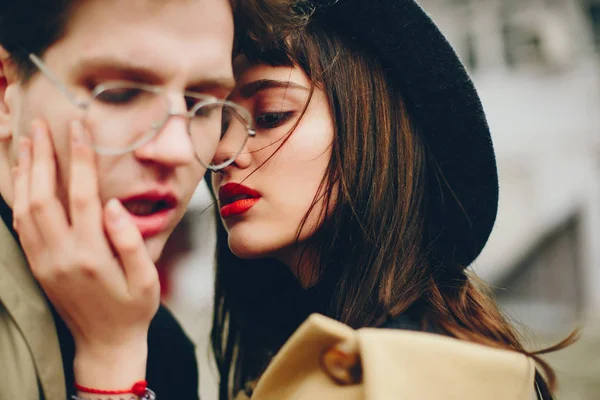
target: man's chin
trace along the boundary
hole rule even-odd
[[[166,241],[166,237],[163,237],[163,235],[158,235],[144,239],[144,242],[149,255],[153,262],[156,263],[160,258],[164,249]]]

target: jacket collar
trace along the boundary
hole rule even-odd
[[[66,399],[65,382],[58,336],[50,307],[41,288],[31,273],[29,266],[20,246],[17,235],[12,228],[12,211],[0,196],[0,212],[3,222],[0,222],[0,300],[16,324],[28,345],[31,354],[25,356],[31,356],[35,364],[38,378],[46,400]]]

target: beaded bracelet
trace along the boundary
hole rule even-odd
[[[144,395],[140,397],[132,394],[129,397],[129,394],[125,396],[113,395],[107,399],[109,400],[156,400],[156,396],[154,392],[150,389],[146,388]],[[76,394],[71,397],[72,400],[99,400],[102,398],[88,397],[78,397]],[[102,400],[106,400],[105,396]]]
[[[131,388],[123,390],[104,390],[85,387],[76,383],[75,382],[75,387],[78,391],[91,396],[89,397],[84,397],[72,396],[72,400],[93,400],[95,396],[93,395],[110,396],[108,400],[155,400],[156,396],[154,392],[147,387],[147,382],[143,380],[135,383]],[[96,398],[100,400],[100,397]]]

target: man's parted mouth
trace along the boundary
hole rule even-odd
[[[172,209],[176,207],[178,203],[177,197],[171,193],[148,192],[129,197],[121,200],[123,205],[132,215],[139,216],[147,216]]]

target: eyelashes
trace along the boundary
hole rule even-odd
[[[280,126],[285,124],[287,122],[295,115],[295,111],[282,111],[278,112],[264,112],[255,117],[255,123],[257,128],[262,129],[273,129]]]

